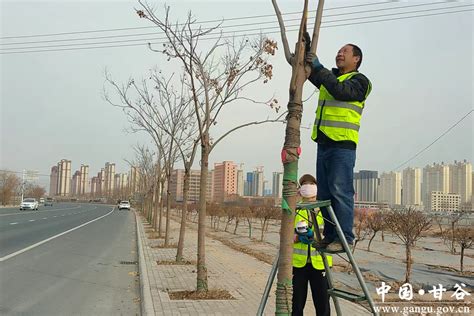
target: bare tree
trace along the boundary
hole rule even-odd
[[[261,232],[260,241],[264,240],[265,233],[268,231],[268,227],[270,219],[275,219],[277,214],[278,214],[278,209],[272,206],[268,205],[264,205],[262,206],[254,207],[253,214],[260,220],[261,226]]]
[[[139,197],[141,201],[142,212],[145,217],[153,226],[156,231],[156,223],[157,211],[156,204],[157,202],[156,189],[158,182],[157,180],[160,172],[159,164],[155,160],[154,153],[149,150],[146,146],[140,145],[134,146],[135,156],[135,160],[128,164],[137,168],[139,175]]]
[[[112,105],[123,109],[132,125],[132,132],[145,131],[151,136],[162,159],[162,175],[159,179],[159,189],[155,191],[155,196],[159,197],[159,234],[161,234],[161,224],[163,204],[166,200],[166,207],[165,246],[169,246],[169,234],[170,216],[168,216],[170,209],[170,184],[172,169],[180,156],[177,144],[182,140],[177,137],[182,134],[187,122],[187,118],[193,114],[186,111],[190,100],[185,94],[183,84],[176,88],[172,83],[173,75],[166,79],[159,70],[155,69],[150,72],[149,77],[138,83],[132,78],[125,84],[120,85],[112,80],[108,72],[105,73],[106,82],[111,86],[119,97],[119,101],[113,101],[104,88],[104,98]],[[167,191],[163,192],[166,186]]]
[[[46,189],[43,187],[39,185],[34,184],[30,184],[25,187],[25,196],[31,197],[36,199],[38,200],[44,196],[46,192]]]
[[[361,241],[365,240],[367,236],[368,236],[370,232],[368,224],[369,218],[369,216],[366,211],[361,210],[357,208],[354,212],[354,230],[355,236],[354,245],[352,249],[352,253],[354,253],[356,249],[357,244]]]
[[[228,229],[228,227],[233,221],[235,221],[238,214],[237,213],[237,208],[234,206],[226,206],[225,209],[226,220],[225,222],[226,224],[224,230],[226,233]]]
[[[248,238],[251,239],[252,239],[252,222],[255,215],[252,208],[248,206],[245,206],[242,211],[243,217],[245,217],[246,220],[248,225]]]
[[[21,179],[13,173],[8,171],[0,171],[0,197],[2,205],[8,205],[12,203],[12,199],[16,194],[19,188],[21,183]]]
[[[458,223],[460,220],[465,214],[460,212],[454,212],[449,216],[450,228],[448,231],[445,231],[445,237],[446,235],[445,241],[449,242],[448,246],[452,254],[456,254],[456,250],[455,245],[456,245],[455,240],[455,234],[456,230],[455,227]]]
[[[413,208],[407,208],[409,209],[392,210],[387,217],[387,227],[405,244],[406,261],[405,283],[410,282],[412,261],[411,249],[419,238],[421,238],[421,233],[427,230],[431,227],[431,220],[421,212]]]
[[[370,252],[370,247],[373,240],[378,232],[383,230],[386,226],[385,221],[385,214],[383,213],[379,210],[380,211],[375,211],[369,214],[368,218],[367,225],[370,230],[372,235],[371,236],[366,250]]]
[[[459,245],[460,249],[460,271],[463,272],[463,268],[464,256],[465,249],[469,249],[473,247],[474,245],[474,229],[471,227],[457,227],[454,232],[454,240],[455,244]]]
[[[183,81],[187,85],[192,97],[199,131],[201,151],[201,173],[198,230],[197,291],[207,291],[208,287],[205,253],[206,192],[209,156],[218,143],[233,132],[247,126],[280,121],[279,119],[250,122],[232,128],[219,137],[211,138],[211,128],[219,122],[219,115],[226,106],[238,100],[243,100],[259,103],[243,95],[245,88],[260,81],[268,81],[272,76],[272,66],[266,60],[265,54],[274,54],[276,47],[276,43],[267,39],[262,38],[255,42],[243,37],[242,41],[232,40],[223,41],[222,36],[217,35],[217,40],[206,46],[211,48],[201,50],[202,39],[211,33],[215,33],[219,25],[205,29],[195,26],[195,21],[190,12],[186,21],[180,24],[170,22],[169,15],[169,7],[165,7],[164,16],[160,18],[151,6],[139,0],[142,9],[137,11],[138,15],[156,25],[165,35],[167,42],[159,49],[149,46],[154,51],[162,53],[170,60],[174,59],[180,64],[184,71],[185,77]],[[270,104],[278,110],[278,105]]]
[[[297,184],[298,162],[300,151],[300,131],[303,106],[303,86],[311,72],[311,66],[305,63],[306,53],[316,54],[317,45],[324,3],[324,0],[319,0],[317,12],[310,47],[308,52],[308,39],[305,35],[307,31],[308,5],[308,0],[304,0],[304,7],[294,54],[291,53],[282,16],[276,0],[271,0],[279,23],[285,57],[292,68],[292,73],[289,91],[288,111],[284,145],[281,156],[284,168],[282,214],[281,224],[276,299],[276,315],[291,314],[292,298],[292,240],[294,216],[297,200]]]
[[[183,252],[184,246],[185,230],[186,218],[188,211],[189,185],[190,178],[191,174],[191,168],[194,162],[195,157],[198,144],[199,144],[199,138],[192,139],[192,137],[186,138],[193,141],[190,145],[185,142],[183,147],[179,142],[178,145],[184,166],[185,171],[183,183],[183,207],[181,217],[180,229],[176,259],[177,262],[183,260]],[[194,136],[195,134],[195,129],[188,129]],[[195,126],[194,124],[191,126]]]

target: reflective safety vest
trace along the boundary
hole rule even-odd
[[[317,137],[318,129],[331,139],[335,141],[351,141],[358,144],[360,123],[365,101],[361,102],[357,101],[339,101],[334,98],[322,84],[320,89],[318,105],[316,111],[316,118],[314,124],[311,138],[315,141]],[[351,78],[359,72],[351,72],[342,75],[337,78],[340,83]],[[369,86],[365,97],[367,97],[371,90],[371,86],[369,82]]]
[[[323,260],[321,256],[315,248],[311,245],[305,244],[301,242],[295,242],[293,245],[293,256],[292,254],[293,262],[293,267],[299,268],[304,267],[309,260],[310,259],[313,267],[318,270],[325,270]],[[303,221],[310,222],[310,212],[307,210],[296,210],[294,225],[295,229],[298,222]],[[320,212],[318,212],[317,219],[317,223],[321,230],[324,223],[322,216]],[[326,258],[329,266],[332,266],[332,256],[326,255]],[[314,227],[311,227],[313,230],[314,232]],[[308,259],[308,255],[310,256]]]

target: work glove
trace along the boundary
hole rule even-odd
[[[316,54],[310,52],[306,54],[306,62],[310,64],[313,70],[314,71],[318,71],[324,67],[319,61],[318,56],[317,58]]]
[[[305,53],[308,53],[310,51],[311,43],[311,38],[309,33],[307,32],[305,32],[303,36],[305,41]]]
[[[307,233],[303,235],[299,235],[299,241],[305,244],[312,244],[312,243],[314,240],[314,234],[312,229],[308,229],[308,231]]]

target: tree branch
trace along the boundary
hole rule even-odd
[[[282,40],[282,43],[284,50],[285,57],[287,61],[291,66],[292,64],[292,59],[293,57],[288,44],[288,40],[286,34],[286,30],[284,24],[284,23],[281,12],[279,8],[276,0],[272,0],[272,2],[278,21],[280,27],[280,31]]]
[[[288,113],[286,112],[284,113],[283,113],[275,119],[268,119],[261,121],[256,121],[243,124],[233,128],[228,131],[215,141],[212,145],[209,152],[213,152],[212,151],[219,142],[233,132],[242,128],[247,127],[253,125],[257,125],[267,123],[273,123],[280,122],[284,124],[285,120],[281,120],[282,117]]]

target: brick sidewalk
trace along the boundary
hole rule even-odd
[[[142,310],[144,314],[167,315],[255,315],[257,311],[271,267],[270,265],[241,252],[234,250],[211,238],[206,238],[206,261],[208,272],[208,283],[210,289],[226,289],[236,300],[170,300],[167,291],[194,290],[196,285],[196,265],[157,265],[156,260],[175,260],[176,248],[167,249],[151,247],[162,243],[164,239],[148,239],[143,229],[150,227],[141,216],[137,215],[138,237],[141,252],[140,257],[145,262],[141,262],[141,269],[147,269],[140,273],[142,287],[147,285],[141,289],[145,292],[149,289],[149,296],[142,294]],[[186,227],[185,260],[196,261],[197,241],[197,229]],[[344,315],[369,315],[371,314],[356,304],[340,300],[341,308]],[[274,295],[276,284],[274,283],[265,311],[265,315],[274,315],[275,309],[275,299]],[[170,243],[178,243],[179,224],[173,220],[170,221],[171,228]],[[310,293],[308,293],[308,299],[305,311],[306,315],[316,315]],[[333,309],[331,315],[336,315]]]

